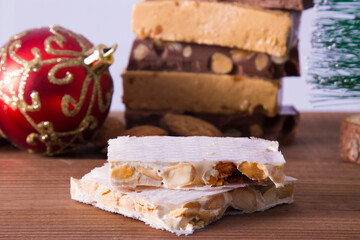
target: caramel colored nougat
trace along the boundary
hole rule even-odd
[[[217,2],[170,1],[149,1],[136,4],[133,11],[133,17],[132,26],[133,32],[142,38],[156,38],[169,41],[175,41],[192,42],[200,44],[224,46],[225,47],[235,47],[246,50],[267,53],[274,56],[285,56],[288,50],[289,41],[291,33],[292,21],[290,13],[276,10],[269,10],[242,5]]]
[[[132,109],[153,110],[176,110],[209,113],[223,113],[227,114],[238,113],[244,113],[250,115],[254,113],[261,113],[271,117],[277,115],[277,106],[278,94],[280,87],[280,80],[270,80],[253,77],[244,77],[228,75],[172,72],[132,71],[126,71],[123,75],[123,86],[124,90],[123,101],[127,107]]]

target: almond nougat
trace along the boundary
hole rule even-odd
[[[154,137],[120,137],[109,141],[108,154],[108,161],[110,165],[110,181],[113,186],[120,187],[134,188],[138,186],[149,186],[176,189],[188,188],[203,189],[230,184],[257,184],[262,183],[267,184],[271,182],[280,188],[284,183],[284,175],[283,170],[285,162],[283,155],[278,150],[278,142],[269,141],[261,139],[251,138],[194,137]]]
[[[187,235],[193,233],[194,230],[201,228],[210,223],[217,220],[227,213],[226,210],[230,207],[238,211],[232,210],[231,214],[248,213],[258,211],[263,211],[269,208],[280,204],[291,203],[293,200],[293,194],[295,186],[295,179],[286,176],[283,187],[277,188],[271,183],[264,185],[245,185],[241,187],[232,187],[213,190],[191,190],[185,191],[160,188],[139,188],[135,191],[130,189],[120,189],[114,188],[110,185],[108,175],[108,164],[104,166],[93,170],[81,179],[71,179],[71,198],[84,203],[93,205],[101,209],[112,212],[117,213],[143,221],[152,227],[169,231],[178,235]]]

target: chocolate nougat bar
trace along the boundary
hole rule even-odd
[[[110,182],[115,187],[124,187],[133,188],[139,186],[150,186],[177,189],[188,188],[205,189],[205,187],[222,186],[227,184],[264,183],[273,182],[278,188],[284,185],[284,175],[283,171],[285,160],[278,148],[278,142],[254,138],[194,137],[170,137],[166,136],[138,137],[131,137],[127,136],[109,140],[108,153],[108,161],[110,165]]]
[[[241,76],[253,76],[272,79],[281,78],[287,76],[300,76],[299,58],[297,46],[291,49],[289,53],[284,57],[276,57],[263,53],[254,52],[233,48],[215,46],[203,45],[193,43],[177,42],[173,42],[150,39],[136,39],[133,44],[127,69],[129,71],[162,71],[216,74],[225,74]]]
[[[109,170],[107,165],[94,169],[80,180],[71,178],[71,198],[84,203],[90,204],[107,211],[117,213],[143,221],[151,226],[155,228],[169,231],[178,235],[187,235],[192,233],[196,229],[202,228],[206,225],[220,218],[225,214],[229,213],[233,214],[248,213],[258,211],[263,211],[271,207],[282,204],[293,202],[293,194],[295,187],[295,179],[286,176],[283,187],[276,188],[271,182],[265,185],[250,185],[244,184],[243,186],[234,188],[223,188],[214,190],[188,190],[184,191],[160,188],[139,188],[135,190],[113,188],[109,183],[108,172]],[[227,213],[226,210],[231,207],[236,210]]]

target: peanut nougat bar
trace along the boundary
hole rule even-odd
[[[240,113],[251,115],[256,113],[260,113],[273,118],[277,114],[278,100],[281,95],[281,91],[280,86],[282,82],[278,79],[267,79],[256,77],[238,76],[219,74],[211,74],[176,72],[150,71],[126,71],[122,74],[124,91],[123,102],[128,108],[142,110],[170,110],[187,111],[201,113],[231,114]]]
[[[271,55],[280,57],[285,56],[288,50],[296,39],[292,36],[292,27],[293,23],[291,14],[289,12],[274,10],[270,10],[230,3],[213,2],[173,1],[146,1],[135,5],[133,11],[132,29],[135,34],[142,38],[152,38],[170,41],[192,42],[200,44],[224,46],[225,47],[234,47],[246,50],[267,53]]]
[[[278,188],[284,185],[284,175],[283,170],[285,162],[283,155],[278,150],[278,142],[252,138],[194,137],[130,137],[126,136],[109,140],[108,153],[108,161],[110,165],[110,182],[115,187],[126,187],[133,188],[137,186],[148,186],[178,189],[185,188],[204,189],[228,184],[232,185],[248,183],[253,184],[273,182]]]
[[[248,213],[258,211],[262,211],[274,206],[292,202],[295,185],[295,179],[286,177],[283,187],[277,188],[271,183],[264,185],[251,186],[246,184],[241,187],[233,188],[225,188],[207,191],[205,190],[191,190],[185,191],[160,188],[139,188],[135,190],[115,189],[110,186],[108,175],[108,166],[106,165],[100,168],[96,168],[79,180],[71,178],[71,198],[78,201],[96,206],[101,209],[112,212],[117,213],[143,221],[152,227],[169,231],[178,235],[185,234],[191,234],[195,229],[199,229],[212,222],[221,218],[229,207],[237,210],[236,212],[232,211],[231,214],[242,213]]]

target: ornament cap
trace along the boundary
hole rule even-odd
[[[114,59],[113,54],[116,50],[117,48],[117,44],[112,45],[110,48],[102,44],[101,44],[94,47],[90,49],[90,50],[85,53],[87,57],[84,59],[84,63],[89,66],[90,66],[90,69],[94,72],[102,72],[108,69],[109,66],[113,63]]]

